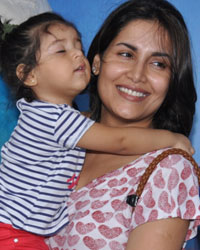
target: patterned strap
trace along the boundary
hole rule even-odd
[[[159,162],[170,155],[179,154],[180,156],[180,154],[189,161],[190,161],[194,168],[196,174],[198,178],[199,186],[200,184],[200,169],[199,167],[191,155],[190,155],[185,151],[181,149],[180,149],[172,148],[174,149],[169,149],[165,151],[160,154],[150,163],[148,167],[143,174],[140,179],[140,182],[134,195],[129,195],[127,198],[127,203],[134,207],[132,208],[134,209],[137,203],[150,176],[156,167]]]

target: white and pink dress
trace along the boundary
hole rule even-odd
[[[73,191],[68,202],[68,207],[70,223],[56,235],[48,239],[47,242],[51,250],[124,250],[129,237],[129,233],[141,224],[159,219],[180,217],[184,219],[191,220],[187,234],[186,241],[194,237],[197,233],[197,226],[200,225],[200,204],[198,182],[192,164],[181,155],[170,155],[159,163],[149,179],[133,213],[132,208],[126,201],[128,195],[133,194],[136,190],[141,176],[154,158],[164,150],[158,150],[144,155],[131,163],[96,179],[84,187],[76,191]]]

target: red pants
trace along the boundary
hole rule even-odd
[[[11,225],[0,223],[0,250],[47,250],[49,249],[47,245],[45,244],[44,239],[46,238],[25,231],[13,228]]]

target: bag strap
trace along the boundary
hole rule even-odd
[[[137,204],[137,202],[139,199],[148,180],[150,176],[156,167],[159,162],[170,155],[179,154],[180,156],[180,154],[189,161],[190,161],[194,168],[195,172],[196,176],[197,174],[199,184],[200,186],[200,169],[198,165],[195,161],[191,155],[190,155],[185,151],[181,149],[173,148],[165,151],[158,155],[149,165],[140,179],[140,182],[135,193],[136,194],[130,195],[128,196],[126,201],[129,205],[133,206],[133,211]]]

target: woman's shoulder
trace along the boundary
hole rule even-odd
[[[164,154],[163,159],[161,156],[161,159],[157,158],[157,163],[154,168],[149,177],[145,185],[135,211],[137,218],[135,218],[137,225],[149,221],[166,218],[172,218],[179,217],[185,219],[196,219],[200,212],[199,209],[200,202],[199,197],[199,188],[198,179],[193,164],[187,156],[187,154],[182,154],[180,150],[175,151],[173,150],[169,151],[165,149],[166,150],[160,150],[151,154],[153,159],[156,159],[156,156],[160,157],[160,155]],[[142,222],[138,219],[140,214],[141,218],[145,218]],[[155,217],[152,214],[152,209],[154,212]],[[190,211],[187,210],[190,206]]]
[[[158,173],[163,175],[165,179],[166,180],[172,176],[179,176],[179,177],[184,183],[189,177],[197,180],[198,182],[198,177],[197,177],[199,169],[196,162],[195,161],[189,154],[184,151],[180,149],[169,148],[167,149],[163,149],[152,152],[148,154],[144,157],[144,161],[148,163],[146,167],[147,168],[149,168],[149,170],[152,174],[154,176]]]
[[[168,148],[170,149],[161,150],[160,149],[159,154],[156,155],[156,159],[153,161],[158,164],[159,164],[161,168],[165,168],[173,170],[174,169],[180,170],[178,171],[180,172],[181,170],[190,169],[191,169],[193,173],[197,174],[198,168],[198,166],[193,157],[183,150],[174,148]]]
[[[140,158],[139,159],[144,161],[148,163],[149,165],[152,164],[156,165],[160,165],[161,167],[170,168],[176,168],[177,166],[181,167],[182,165],[183,169],[186,165],[191,167],[193,169],[198,168],[198,166],[193,157],[183,150],[174,148],[164,148],[166,149],[162,149],[150,152],[146,154]]]
[[[140,173],[140,181],[146,183],[144,189],[149,190],[152,192],[157,193],[157,191],[161,192],[161,190],[165,190],[167,192],[176,192],[176,194],[179,194],[180,190],[184,187],[187,192],[194,192],[198,193],[198,185],[199,187],[198,179],[198,175],[197,173],[199,170],[197,165],[191,156],[181,150],[167,149],[164,149],[156,151],[147,154],[137,160],[139,162],[134,162],[134,165],[128,169],[128,172],[134,169],[134,166],[138,170],[142,168],[142,170]]]

